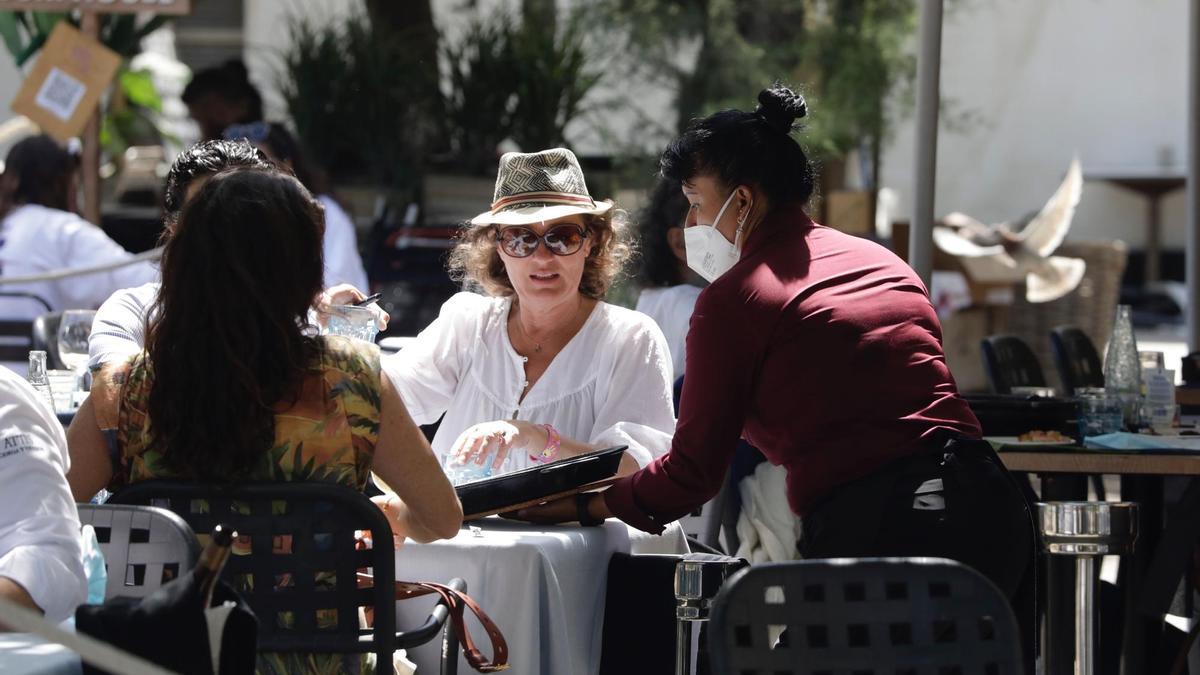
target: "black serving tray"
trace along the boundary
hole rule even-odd
[[[1016,436],[1034,430],[1058,431],[1072,437],[1077,436],[1078,401],[1072,398],[990,394],[966,394],[964,398],[980,422],[984,436]]]
[[[544,498],[568,492],[586,485],[612,477],[616,474],[622,456],[627,447],[622,445],[591,452],[557,462],[531,467],[494,477],[462,484],[455,487],[467,518],[499,513]]]

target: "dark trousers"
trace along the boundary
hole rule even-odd
[[[1014,478],[1010,475],[987,442],[979,440],[955,438],[933,445],[928,451],[893,462],[867,476],[839,487],[803,518],[799,552],[805,558],[866,557],[940,557],[952,559],[974,568],[992,581],[1009,598],[1024,636],[1026,660],[1032,660],[1036,642],[1035,532],[1030,507]]]

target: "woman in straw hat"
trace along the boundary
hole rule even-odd
[[[452,474],[464,467],[499,473],[570,457],[600,447],[628,445],[621,469],[628,473],[665,452],[674,428],[669,354],[661,330],[645,315],[602,302],[606,292],[628,255],[623,211],[590,196],[578,161],[569,150],[559,148],[533,153],[506,153],[501,159],[492,208],[468,222],[450,260],[450,273],[487,294],[459,293],[443,304],[439,317],[398,354],[384,359],[384,367],[418,424],[442,420],[432,445]]]

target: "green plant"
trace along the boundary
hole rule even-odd
[[[600,0],[593,5],[594,23],[614,28],[623,41],[618,50],[629,53],[642,72],[676,91],[675,131],[681,130],[695,117],[723,108],[752,106],[758,90],[777,79],[798,83],[811,104],[813,115],[803,121],[806,128],[802,141],[817,160],[837,158],[852,150],[865,148],[877,176],[879,147],[890,130],[891,117],[904,107],[889,107],[890,97],[907,92],[915,73],[915,62],[908,50],[908,40],[915,30],[915,0]],[[695,60],[678,56],[695,50]]]
[[[457,43],[443,47],[442,56],[447,66],[448,88],[444,98],[445,122],[444,134],[454,165],[468,173],[484,174],[492,170],[497,146],[511,135],[514,111],[517,106],[512,21],[507,14],[498,13],[489,20],[474,19]]]
[[[602,78],[602,70],[592,68],[591,57],[586,46],[585,19],[583,13],[578,13],[550,28],[524,20],[510,39],[512,46],[516,101],[516,108],[513,114],[512,137],[522,148],[529,150],[554,147],[565,143],[564,132],[567,125],[583,111],[582,102],[586,95]]]
[[[438,128],[436,112],[440,103],[436,84],[420,74],[429,71],[416,66],[416,56],[407,49],[404,31],[376,29],[364,13],[354,13],[337,20],[319,22],[309,19],[293,19],[291,24],[292,42],[280,74],[281,90],[299,136],[309,151],[338,178],[367,179],[383,187],[401,190],[412,186]]]

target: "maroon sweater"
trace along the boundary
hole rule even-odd
[[[676,431],[670,451],[640,471],[615,483],[604,495],[612,514],[644,531],[655,532],[709,500],[719,489],[740,436],[758,448],[771,463],[787,468],[788,500],[793,511],[802,515],[840,486],[923,447],[939,429],[978,438],[980,424],[959,394],[944,357],[941,328],[921,280],[901,259],[877,244],[815,224],[797,207],[776,210],[749,235],[738,263],[699,295],[687,338],[686,372]]]

